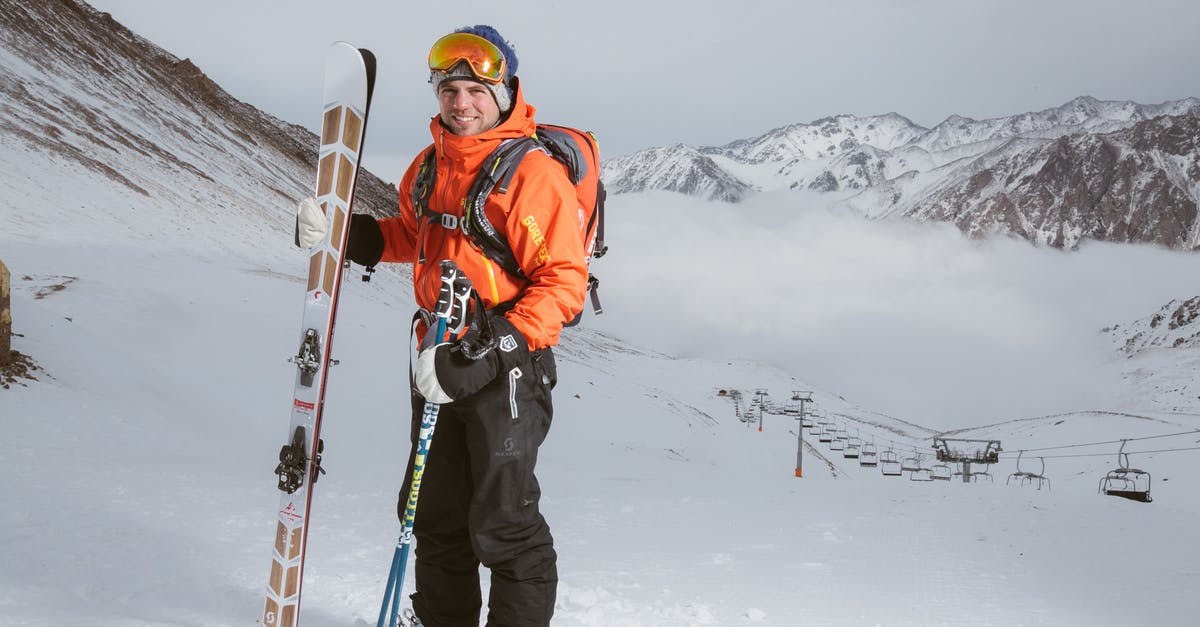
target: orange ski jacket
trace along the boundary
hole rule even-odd
[[[506,139],[532,135],[535,131],[534,106],[526,104],[518,84],[511,115],[493,129],[474,136],[456,136],[444,128],[436,115],[429,124],[434,143],[419,154],[408,167],[399,186],[399,215],[378,221],[385,242],[381,262],[412,262],[414,293],[417,305],[432,310],[440,289],[440,260],[452,259],[472,282],[489,309],[499,304],[512,304],[505,316],[526,338],[530,351],[556,345],[563,327],[583,309],[588,277],[580,218],[583,214],[564,166],[542,151],[531,151],[522,162],[505,194],[493,193],[485,199],[484,212],[491,223],[506,239],[527,278],[510,275],[476,248],[461,230],[418,218],[412,205],[412,186],[427,152],[436,149],[436,179],[428,201],[430,210],[462,218],[465,199],[486,157]]]

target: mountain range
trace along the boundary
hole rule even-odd
[[[955,115],[928,129],[896,113],[871,116],[840,115],[774,129],[756,138],[738,140],[722,146],[694,147],[681,144],[644,150],[605,161],[603,176],[611,194],[663,190],[735,204],[753,193],[807,190],[823,195],[829,204],[853,209],[873,218],[895,217],[950,222],[970,236],[1009,235],[1060,248],[1073,248],[1085,239],[1151,243],[1185,251],[1200,248],[1200,223],[1197,219],[1197,203],[1200,198],[1200,99],[1191,98],[1154,105],[1102,100],[1083,96],[1051,109],[980,121]]]

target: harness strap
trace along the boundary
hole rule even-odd
[[[412,203],[420,225],[439,226],[448,230],[461,230],[473,245],[510,275],[525,278],[525,273],[519,264],[504,234],[496,229],[487,217],[483,206],[491,193],[506,194],[523,159],[531,150],[541,150],[565,165],[572,184],[578,185],[588,173],[588,160],[576,142],[566,132],[553,127],[540,127],[534,136],[514,138],[503,141],[487,158],[479,173],[473,181],[463,202],[462,217],[433,210],[428,207],[436,180],[436,154],[433,148],[428,150],[413,184]],[[589,258],[600,258],[606,254],[603,208],[607,197],[603,182],[598,180],[596,200],[585,233],[595,231],[593,248]],[[594,312],[599,315],[602,311],[598,292],[599,280],[589,273],[587,287]],[[419,232],[420,245],[417,262],[425,263],[424,238]],[[566,326],[578,323],[578,317]]]
[[[505,140],[487,159],[468,191],[461,218],[452,214],[439,212],[429,208],[429,198],[432,194],[436,173],[436,156],[432,149],[428,152],[414,183],[412,196],[414,209],[420,223],[439,226],[448,230],[461,230],[473,244],[509,274],[524,278],[525,274],[517,261],[505,236],[492,225],[483,207],[490,193],[506,193],[520,164],[528,152],[540,147],[534,138],[522,137]],[[418,255],[420,264],[425,262],[424,238],[421,238],[421,247]]]

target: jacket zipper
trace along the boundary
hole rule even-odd
[[[500,303],[493,265],[492,264],[485,254],[480,251],[480,256],[487,272],[491,298],[491,302],[493,306]]]

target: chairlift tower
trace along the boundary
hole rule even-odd
[[[978,440],[966,439],[934,438],[933,445],[939,462],[948,463],[961,463],[963,468],[962,475],[964,483],[969,483],[972,475],[971,468],[971,463],[994,464],[998,462],[998,456],[1001,451],[1001,444],[999,440]]]
[[[792,399],[798,402],[800,407],[799,410],[797,434],[798,441],[795,474],[796,477],[802,477],[803,455],[803,424],[805,413],[805,404],[812,402],[812,392],[806,391],[793,391]]]
[[[742,393],[736,389],[729,391],[728,395],[733,399],[735,408],[735,416],[741,420],[745,421],[741,408]]]
[[[768,394],[768,390],[761,388],[755,390],[755,394],[757,398],[758,406],[758,432],[763,432],[763,417],[765,398]]]

